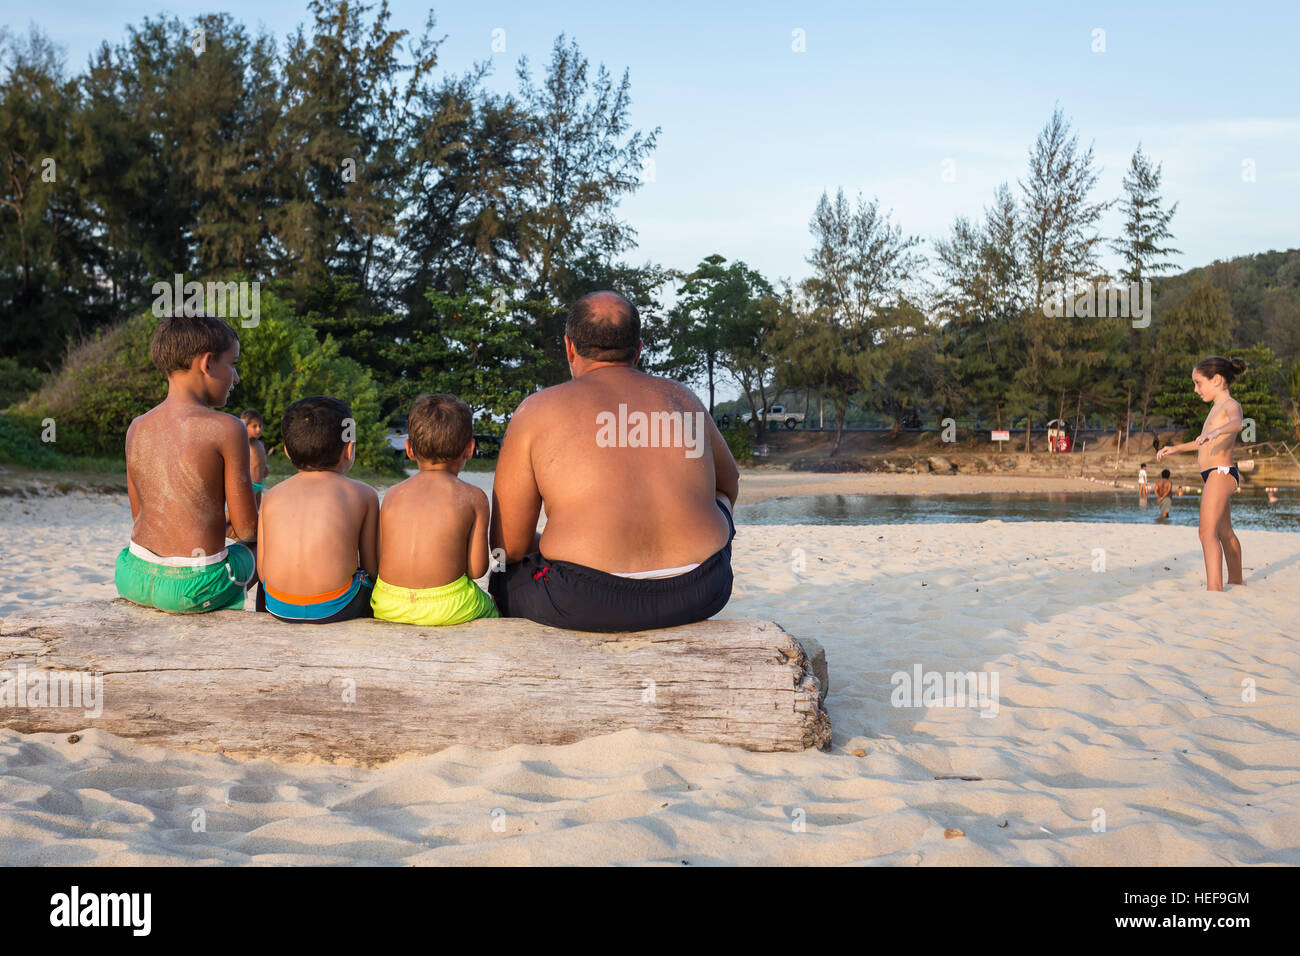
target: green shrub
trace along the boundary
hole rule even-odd
[[[33,468],[51,468],[56,467],[58,460],[47,444],[32,436],[27,429],[18,422],[10,419],[8,415],[0,414],[0,463]]]
[[[754,441],[751,429],[746,425],[738,425],[731,428],[720,430],[734,459],[738,462],[746,462],[754,457]]]
[[[240,337],[240,356],[237,366],[241,381],[232,392],[226,411],[237,415],[247,407],[255,408],[264,418],[263,442],[269,449],[281,443],[281,423],[288,406],[299,399],[320,395],[333,396],[348,402],[356,423],[357,464],[381,471],[395,470],[397,466],[386,441],[386,428],[381,419],[381,390],[369,371],[357,362],[341,354],[339,343],[329,334],[320,342],[312,326],[291,311],[290,305],[273,294],[262,293],[260,322],[253,328],[241,328],[237,319],[229,320]]]
[[[25,399],[41,385],[44,375],[35,369],[25,368],[11,357],[0,358],[0,410]]]
[[[156,320],[147,312],[104,330],[70,347],[60,372],[15,410],[27,422],[52,417],[57,425],[57,450],[66,455],[121,455],[125,433],[130,421],[161,401],[166,396],[166,382],[153,365],[149,355],[149,346]]]
[[[280,442],[280,425],[286,407],[299,398],[328,394],[349,402],[356,420],[357,462],[380,470],[393,468],[380,419],[380,391],[367,369],[340,354],[339,345],[329,336],[319,342],[313,328],[273,294],[262,294],[260,322],[252,328],[242,328],[237,317],[228,320],[241,339],[237,369],[241,379],[224,410],[237,416],[245,407],[255,407],[265,418],[264,442],[269,446]],[[58,452],[68,455],[121,455],[129,422],[166,398],[168,382],[152,363],[149,346],[158,319],[146,311],[71,347],[62,370],[12,413],[29,430],[46,416],[56,421]]]

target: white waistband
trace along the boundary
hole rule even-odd
[[[189,567],[196,568],[205,567],[221,563],[227,560],[228,548],[222,548],[220,552],[213,555],[207,555],[199,554],[193,557],[173,556],[160,556],[131,540],[129,544],[130,553],[140,559],[156,565],[172,567]]]
[[[699,567],[701,563],[697,562],[692,564],[675,568],[662,569],[638,572],[618,573],[612,573],[616,576],[632,579],[660,579],[674,577],[690,572]]]

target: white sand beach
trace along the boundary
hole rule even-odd
[[[1296,595],[1300,593],[1300,535],[1243,530],[1247,586],[1207,595],[1196,531],[1184,526],[994,522],[866,526],[741,526],[734,545],[735,592],[722,617],[773,619],[797,637],[815,638],[827,649],[832,751],[764,755],[660,734],[625,732],[562,746],[518,746],[494,753],[461,746],[373,769],[238,760],[144,746],[88,728],[74,744],[63,735],[0,732],[0,862],[11,864],[336,863],[431,864],[986,864],[1165,865],[1300,864],[1300,646],[1296,641]],[[0,612],[114,597],[113,560],[130,531],[126,496],[79,494],[0,498],[5,571]],[[987,670],[999,676],[996,717],[967,706],[894,707],[891,674]],[[1106,570],[1093,569],[1102,548]]]

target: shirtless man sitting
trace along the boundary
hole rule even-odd
[[[519,405],[507,428],[495,474],[491,531],[492,548],[504,550],[506,567],[490,576],[490,590],[502,615],[528,618],[549,625],[587,631],[631,631],[673,626],[706,619],[724,608],[732,591],[730,552],[735,529],[731,514],[738,492],[739,472],[728,448],[700,400],[684,385],[636,370],[641,350],[639,313],[629,301],[611,292],[596,292],[577,301],[568,312],[564,342],[573,380],[535,393]],[[540,538],[535,532],[543,504],[547,522]]]

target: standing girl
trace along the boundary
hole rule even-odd
[[[1212,404],[1200,435],[1192,442],[1160,448],[1157,454],[1157,462],[1169,454],[1196,449],[1204,486],[1201,503],[1199,533],[1205,560],[1208,591],[1223,591],[1223,564],[1226,558],[1229,584],[1244,585],[1240,544],[1231,525],[1229,497],[1240,485],[1240,474],[1233,460],[1233,449],[1237,434],[1243,427],[1242,407],[1229,394],[1229,386],[1247,367],[1241,358],[1213,356],[1203,360],[1194,367],[1192,377],[1195,391],[1202,400]]]

